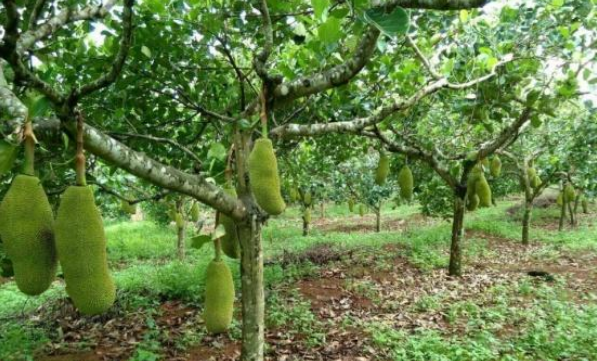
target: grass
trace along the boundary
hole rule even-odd
[[[318,347],[326,343],[326,329],[333,327],[359,327],[370,335],[373,344],[387,360],[555,360],[562,359],[589,360],[597,354],[597,307],[593,300],[585,304],[577,304],[561,296],[564,285],[558,282],[549,285],[524,282],[508,288],[499,287],[486,291],[494,296],[491,303],[464,300],[447,305],[443,295],[427,295],[419,299],[412,307],[419,312],[443,312],[450,325],[467,325],[458,332],[450,333],[425,328],[412,332],[379,322],[371,323],[352,318],[345,319],[341,325],[328,325],[311,311],[309,302],[296,293],[287,293],[296,280],[318,275],[323,267],[308,262],[288,265],[271,264],[264,271],[267,297],[267,324],[273,328],[282,328],[291,335],[299,335],[306,347]],[[214,252],[208,247],[198,250],[188,248],[186,261],[176,261],[176,235],[173,229],[148,222],[134,223],[112,223],[106,227],[109,260],[118,289],[118,306],[124,312],[139,310],[156,310],[163,300],[178,300],[194,307],[201,307],[203,295],[203,273]],[[376,270],[380,272],[392,272],[392,253],[375,251],[388,244],[396,245],[412,264],[427,273],[448,265],[451,224],[440,220],[423,225],[408,222],[417,211],[417,206],[384,207],[383,222],[405,219],[405,228],[377,233],[321,231],[317,224],[346,224],[363,221],[360,217],[349,214],[346,205],[327,205],[325,221],[317,221],[310,236],[303,237],[299,210],[293,206],[281,217],[271,220],[263,231],[265,261],[280,259],[286,252],[300,253],[318,244],[331,244],[337,250],[364,250],[355,257],[366,257],[373,252],[378,254]],[[39,297],[27,297],[21,294],[12,282],[0,285],[0,360],[32,360],[35,353],[53,337],[54,331],[31,319],[39,307],[47,307],[66,297],[62,282],[55,282],[50,290]],[[586,223],[562,233],[541,227],[546,223],[557,223],[557,208],[535,210],[531,233],[532,239],[544,245],[538,256],[544,259],[557,259],[562,251],[597,252],[597,227]],[[515,203],[511,201],[467,215],[465,222],[467,229],[518,242],[520,235],[520,224],[518,218],[509,216],[505,211]],[[146,335],[129,360],[161,360],[161,331],[152,326],[152,318],[148,318]],[[469,236],[464,244],[465,258],[488,259],[494,255],[485,240]],[[202,332],[190,332],[176,346],[182,349],[201,342]],[[374,299],[372,280],[356,282],[359,293]],[[228,260],[238,289],[240,289],[238,260]],[[236,322],[230,336],[240,339],[240,325]],[[387,300],[375,299],[375,304],[382,306]],[[316,206],[313,219],[318,219],[319,210]]]

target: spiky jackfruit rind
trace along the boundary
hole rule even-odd
[[[238,236],[238,232],[236,226],[233,219],[221,213],[219,221],[224,227],[226,234],[220,239],[222,251],[229,257],[235,259],[240,258],[241,253],[240,242]],[[228,185],[224,187],[224,191],[233,197],[237,197],[236,191],[234,187]]]
[[[378,168],[377,166],[375,178],[375,183],[380,186],[384,184],[385,184],[388,175],[390,170],[390,158],[385,153],[381,153],[379,159]]]
[[[560,192],[557,197],[556,201],[557,205],[562,206],[564,201],[564,196],[563,192],[560,191]]]
[[[184,228],[185,223],[183,215],[180,213],[176,213],[175,217],[175,221],[177,228]]]
[[[57,262],[54,239],[54,219],[51,206],[38,178],[26,175],[18,175],[14,179],[0,206],[0,237],[2,238],[6,255],[12,261],[15,279],[18,287],[23,293],[34,296],[42,293],[48,289],[55,277]]]
[[[289,199],[291,202],[295,202],[297,201],[299,197],[299,193],[297,189],[295,187],[291,187],[289,191]]]
[[[401,198],[407,201],[412,200],[413,194],[414,184],[414,180],[412,172],[408,165],[404,165],[400,171],[398,177],[398,181],[400,188],[400,194]]]
[[[490,170],[490,174],[494,177],[499,177],[501,174],[502,164],[501,160],[498,156],[494,156],[492,160],[491,159]]]
[[[540,187],[542,185],[542,181],[540,177],[537,174],[531,181],[531,187],[536,188]]]
[[[121,200],[121,209],[124,213],[132,215],[136,214],[137,209],[136,206],[137,205],[132,204],[127,201],[123,200]]]
[[[470,211],[474,211],[478,208],[480,201],[480,200],[479,196],[475,193],[473,193],[473,195],[468,197],[467,204],[467,210]]]
[[[303,198],[303,202],[306,206],[310,206],[312,203],[312,195],[311,191],[306,191],[304,194]]]
[[[528,179],[532,181],[537,175],[536,169],[534,167],[530,167],[527,169],[527,173]]]
[[[348,206],[349,210],[351,213],[354,212],[354,207],[355,203],[353,199],[349,199],[348,202]]]
[[[250,185],[256,201],[259,206],[266,212],[271,215],[279,215],[285,210],[286,206],[281,194],[280,185],[280,180],[278,170],[277,161],[271,140],[264,138],[257,140],[252,151],[249,156],[248,162]]]
[[[574,187],[570,184],[567,184],[564,190],[564,194],[566,202],[572,202],[575,200],[576,194]]]
[[[492,206],[492,198],[491,189],[484,175],[481,175],[475,183],[475,192],[479,199],[479,207],[483,208]]]
[[[233,279],[230,270],[225,262],[213,260],[208,266],[206,271],[205,286],[205,306],[203,316],[207,330],[211,334],[216,334],[226,332],[229,328],[231,324],[233,315],[233,306],[235,297],[235,293]]]
[[[56,245],[65,280],[67,292],[80,312],[87,315],[94,315],[104,313],[114,304],[116,294],[115,285],[108,268],[106,249],[106,241],[102,217],[94,202],[92,188],[81,186],[71,186],[63,193],[56,220]]]

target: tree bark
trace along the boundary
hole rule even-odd
[[[380,207],[375,209],[376,219],[376,232],[381,232],[381,204]]]
[[[322,201],[320,204],[320,208],[321,216],[322,219],[325,219],[325,202]]]
[[[559,231],[563,231],[564,227],[564,223],[566,215],[566,208],[567,202],[564,200],[562,200],[561,212],[559,221],[559,225],[558,229]],[[563,198],[565,198],[564,196]]]
[[[261,225],[255,218],[248,223],[239,225],[238,232],[242,250],[241,263],[242,305],[242,317],[243,321],[242,330],[242,361],[263,361],[264,357],[264,306],[263,261],[261,231]]]
[[[303,236],[308,236],[310,232],[310,224],[306,221],[304,217],[303,218]]]
[[[177,244],[177,251],[178,259],[182,261],[183,260],[185,259],[185,228],[183,227],[179,227],[177,228],[178,232],[177,237],[178,235]]]
[[[454,195],[454,208],[452,232],[450,255],[449,272],[449,276],[461,276],[462,272],[462,259],[461,244],[464,234],[464,225],[465,203],[466,187],[463,195],[461,191],[456,191]]]
[[[530,223],[533,206],[533,201],[529,199],[525,200],[525,204],[522,223],[522,244],[527,246],[530,242],[529,237]]]

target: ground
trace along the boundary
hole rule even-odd
[[[449,277],[446,272],[451,225],[444,220],[422,217],[415,205],[384,210],[383,232],[374,233],[375,215],[361,217],[349,214],[345,205],[328,205],[326,219],[315,216],[310,237],[302,237],[298,210],[292,208],[283,216],[270,222],[264,232],[264,246],[266,250],[267,360],[347,360],[597,360],[597,249],[597,213],[581,214],[578,225],[559,232],[552,226],[558,222],[558,209],[554,206],[537,209],[534,216],[531,245],[521,246],[519,216],[515,199],[501,202],[495,207],[466,215],[465,274],[459,278]],[[0,281],[0,360],[80,361],[119,360],[143,361],[156,360],[238,360],[240,353],[240,305],[236,307],[235,320],[229,334],[212,337],[205,334],[202,317],[203,272],[211,257],[211,249],[189,250],[186,261],[175,261],[175,230],[149,223],[116,222],[107,226],[109,259],[119,289],[117,304],[108,314],[94,317],[81,317],[66,298],[60,279],[40,298],[27,298],[19,293],[11,280]],[[229,259],[239,291],[237,263]]]

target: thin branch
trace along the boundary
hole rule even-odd
[[[439,79],[443,77],[440,74],[434,70],[432,66],[428,60],[420,50],[417,46],[415,42],[413,40],[408,34],[406,38],[407,43],[415,52],[417,56],[434,79]]]

